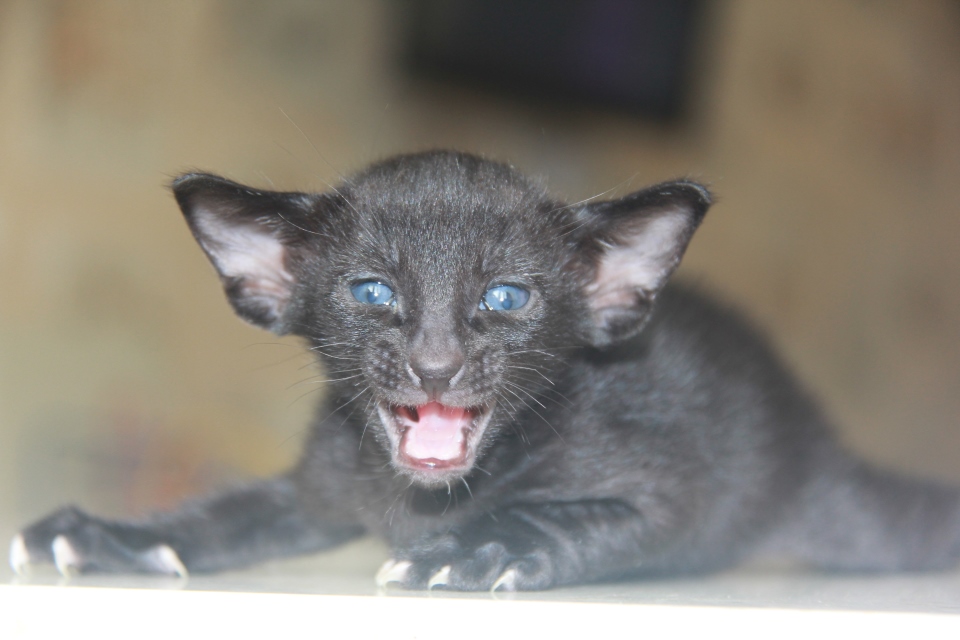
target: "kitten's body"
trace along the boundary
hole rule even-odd
[[[319,412],[300,463],[287,475],[214,496],[141,523],[110,523],[68,508],[31,527],[15,540],[10,558],[16,568],[52,558],[62,570],[183,572],[230,568],[272,557],[317,551],[366,532],[387,538],[394,556],[379,578],[413,587],[444,585],[456,589],[537,588],[631,575],[714,570],[759,553],[784,555],[827,568],[887,570],[952,566],[960,556],[960,491],[876,472],[838,448],[823,417],[751,328],[699,294],[672,284],[660,293],[710,202],[706,190],[690,182],[665,183],[612,202],[563,207],[508,167],[461,154],[433,153],[390,159],[347,181],[337,193],[322,195],[260,193],[203,173],[184,176],[173,187],[192,229],[219,272],[238,314],[262,327],[305,335],[331,373],[331,401]],[[495,295],[519,296],[500,309]]]

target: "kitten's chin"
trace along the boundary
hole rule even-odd
[[[480,441],[492,414],[493,404],[476,407],[452,407],[434,401],[417,407],[400,406],[383,403],[378,404],[379,415],[391,445],[392,462],[396,468],[419,484],[426,486],[438,486],[466,475],[474,466]]]

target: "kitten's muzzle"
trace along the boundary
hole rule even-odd
[[[412,475],[415,480],[427,485],[438,484],[463,475],[471,469],[475,461],[478,445],[492,413],[492,405],[476,407],[459,407],[444,405],[434,400],[418,406],[393,405],[382,403],[378,406],[380,417],[391,444],[391,455],[395,467]]]

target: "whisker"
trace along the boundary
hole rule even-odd
[[[541,403],[536,397],[521,386],[507,380],[503,380],[504,384],[507,384],[521,391],[542,408],[546,410],[546,406]]]
[[[255,367],[249,371],[253,372],[257,372],[274,367],[276,367],[296,359],[302,355],[306,355],[301,352],[300,354],[296,354],[282,359],[275,362],[269,363]],[[302,369],[303,367],[299,368]]]
[[[499,398],[503,399],[511,408],[515,414],[517,410],[515,406],[498,390],[497,393]]]
[[[462,477],[460,479],[467,491],[470,496],[471,499],[474,499],[474,497],[467,481],[466,478]]]
[[[509,367],[508,368],[528,370],[536,373],[542,377],[545,381],[552,385],[556,384],[545,375],[537,369],[533,367],[529,367],[509,364],[505,366]]]
[[[632,176],[622,181],[618,184],[597,194],[573,203],[559,206],[549,212],[552,213],[566,209],[571,209],[587,203],[598,198],[603,197],[622,188],[623,186],[636,180],[639,174],[635,172]]]
[[[359,439],[358,450],[362,449],[363,439],[367,429],[370,425],[372,418],[369,414],[369,407],[373,400],[373,395],[368,400],[364,410],[368,415],[366,420],[364,421],[364,425],[361,431],[361,434]]]
[[[523,429],[522,424],[510,419],[509,424],[511,428],[518,436],[523,443],[527,442],[525,431]],[[497,390],[496,394],[498,399],[503,401],[510,406],[512,411],[514,414],[518,413],[516,406],[505,396],[501,390]]]
[[[318,349],[314,348],[313,350],[325,357],[338,360],[357,361],[355,357],[347,356],[337,356],[323,352]]]
[[[538,396],[543,400],[552,402],[559,406],[569,410],[574,406],[573,402],[561,392],[555,389],[547,387],[538,387],[537,392]],[[513,375],[512,380],[519,382],[529,383],[534,385],[539,384],[539,381],[518,375]]]
[[[276,189],[276,186],[273,180],[262,170],[258,170],[257,173],[270,185],[272,189]]]
[[[447,488],[447,492],[448,498],[447,503],[442,511],[441,516],[445,515],[452,503],[453,499],[452,493],[451,486],[449,481],[446,482]]]
[[[324,422],[340,409],[348,404],[370,389],[370,385],[367,385],[354,396],[328,413],[326,415],[320,422]],[[294,403],[306,396],[318,391],[320,389],[313,389],[298,397],[294,402]]]
[[[552,358],[557,359],[561,358],[560,354],[555,354],[544,350],[536,349],[524,349],[526,350],[509,351],[506,355],[512,356],[530,353],[535,353]],[[550,347],[553,350],[573,350],[583,348],[579,345],[571,345],[567,346]]]
[[[287,389],[288,390],[305,385],[312,384],[324,384],[353,379],[361,376],[364,374],[353,374],[355,375],[337,378],[323,378],[319,380],[315,380],[311,378],[290,385]]]
[[[288,342],[273,341],[271,342],[259,342],[249,343],[240,348],[242,350],[246,350],[253,347],[258,346],[263,346],[267,345],[276,346],[283,346],[292,348],[296,348],[298,350],[302,350],[302,346],[300,345],[288,343]]]
[[[473,468],[487,475],[492,477],[492,473],[489,471],[476,464],[475,464]]]
[[[347,178],[323,155],[301,128],[282,108],[278,107],[282,115],[294,126],[307,142],[322,162],[323,162],[339,176],[344,182],[348,182]],[[327,184],[328,188],[331,188],[334,192],[339,193],[332,185]]]
[[[316,367],[318,364],[316,360],[311,358],[311,360],[305,364],[300,367],[299,370],[306,369],[312,367]],[[340,373],[350,371],[358,371],[363,369],[360,367],[349,369],[338,369],[336,372]],[[327,369],[326,363],[323,363],[325,369]]]
[[[350,346],[359,346],[354,343],[349,341],[340,341],[342,342],[327,343],[323,343],[317,346],[311,347],[310,346],[309,350],[317,350],[321,348],[326,348],[334,346],[341,346],[345,345]],[[315,340],[318,342],[323,342],[319,340]]]
[[[332,236],[327,234],[307,229],[300,226],[291,221],[286,218],[279,212],[275,212],[277,216],[281,218],[286,223],[303,232],[327,238],[332,239]]]
[[[348,404],[370,389],[369,385],[360,390],[361,391],[351,398],[328,413],[319,422],[324,422],[330,418],[334,414]],[[313,389],[295,399],[289,406],[291,406],[304,397],[319,390],[317,389]],[[305,431],[301,429],[281,441],[281,444],[284,444],[297,435]],[[352,415],[353,411],[346,417],[348,418]],[[341,426],[346,422],[346,418],[341,424]]]
[[[523,398],[511,390],[509,389],[504,389],[517,397],[520,402],[538,416],[557,436],[565,445],[566,443],[561,435],[545,417],[541,414],[534,408],[527,403]]]

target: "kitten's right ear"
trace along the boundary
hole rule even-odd
[[[585,288],[585,293],[592,315],[588,338],[595,346],[604,346],[629,337],[640,331],[649,317],[654,300],[679,263],[690,240],[712,202],[711,193],[701,185],[685,179],[656,185],[615,200],[591,203],[581,208],[576,232],[581,241],[580,255],[589,266],[590,276]]]
[[[218,272],[231,305],[239,316],[252,324],[280,333],[288,331],[284,319],[295,281],[291,265],[291,254],[305,239],[304,234],[320,234],[311,229],[316,223],[322,195],[257,190],[212,174],[189,173],[174,179],[171,188],[193,234]]]

